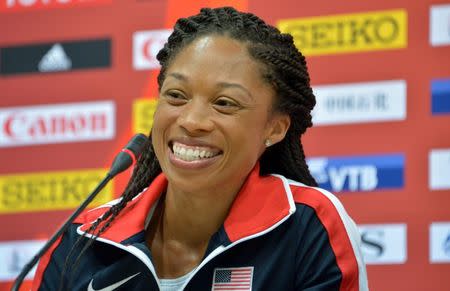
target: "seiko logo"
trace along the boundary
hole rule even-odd
[[[41,143],[64,142],[82,140],[108,139],[113,137],[115,127],[114,104],[111,102],[94,102],[87,103],[45,106],[34,106],[18,108],[0,109],[0,146],[9,146]]]
[[[389,43],[396,39],[399,35],[399,25],[395,18],[389,16],[376,19],[368,19],[364,21],[348,20],[350,21],[339,21],[335,23],[330,23],[324,22],[309,26],[298,26],[299,32],[296,36],[300,47],[327,47],[334,46],[355,45],[362,42],[370,44],[378,42],[379,43]]]
[[[406,11],[402,10],[392,10],[390,11],[384,11],[320,17],[315,17],[299,19],[289,19],[281,20],[278,25],[281,31],[292,34],[294,38],[296,46],[306,55],[312,55],[343,52],[373,50],[406,46]]]
[[[0,176],[0,214],[7,213],[15,213],[31,211],[41,211],[48,210],[69,209],[78,205],[85,199],[87,195],[102,179],[106,174],[106,170],[102,169],[91,169],[89,170],[28,173],[16,175],[4,175]],[[92,201],[91,206],[96,206],[105,203],[113,198],[112,189],[111,185],[107,185],[97,197]]]
[[[159,69],[159,63],[156,58],[157,53],[162,49],[167,39],[171,32],[171,30],[166,29],[164,30],[143,31],[135,32],[133,36],[133,64],[134,68],[138,70],[149,69]]]

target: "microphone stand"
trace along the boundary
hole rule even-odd
[[[129,142],[125,148],[116,156],[109,171],[106,176],[97,186],[86,199],[67,220],[64,224],[51,238],[32,259],[29,263],[26,264],[15,281],[11,290],[12,291],[18,291],[24,279],[33,267],[45,253],[67,229],[71,224],[105,186],[109,181],[119,173],[125,170],[134,163],[143,150],[147,142],[149,142],[148,138],[143,134],[136,134]]]
[[[92,192],[76,210],[66,221],[62,227],[56,232],[32,259],[29,263],[26,264],[15,281],[11,291],[18,291],[22,283],[26,276],[31,270],[38,261],[44,254],[55,242],[67,229],[78,216],[90,203],[96,196],[106,185],[113,177],[109,172]]]

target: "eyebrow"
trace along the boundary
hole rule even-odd
[[[229,88],[236,88],[240,89],[246,93],[253,101],[254,99],[251,93],[248,89],[241,85],[237,83],[221,82],[220,82],[216,85],[219,86],[219,87],[224,89]],[[187,82],[189,78],[188,77],[184,75],[179,73],[174,72],[167,75],[169,76],[181,81],[186,82]]]
[[[174,78],[184,82],[188,81],[188,78],[182,74],[178,73],[172,73],[168,74],[168,78],[170,75],[170,77],[174,77]]]

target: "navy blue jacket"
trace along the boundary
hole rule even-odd
[[[355,225],[336,197],[323,189],[306,186],[278,175],[259,176],[259,167],[256,166],[238,194],[223,225],[211,238],[203,259],[187,281],[183,290],[368,290],[366,272],[360,249],[360,237]],[[68,268],[63,274],[68,253],[90,224],[117,201],[112,202],[82,214],[63,236],[41,260],[35,276],[32,290],[58,290],[61,278],[66,282],[62,290],[159,290],[159,283],[152,260],[152,254],[145,242],[144,231],[160,196],[167,186],[167,179],[161,173],[149,187],[131,201],[115,220],[109,229],[94,242],[81,257],[75,269],[71,269],[85,241],[92,238],[86,236],[76,249],[67,264]],[[110,286],[114,289],[102,289]]]

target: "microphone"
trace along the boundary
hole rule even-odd
[[[140,133],[141,134],[136,134],[115,158],[108,174],[113,177],[119,173],[125,170],[134,163],[135,163],[137,159],[142,151],[148,139],[144,134]]]
[[[109,171],[106,176],[97,186],[86,199],[67,220],[63,225],[47,242],[40,250],[24,267],[15,281],[11,291],[18,291],[23,281],[26,276],[38,261],[53,244],[67,229],[71,224],[105,186],[111,179],[119,173],[124,171],[134,163],[140,155],[143,150],[145,145],[148,141],[148,138],[143,134],[136,134],[121,151],[115,158]]]

